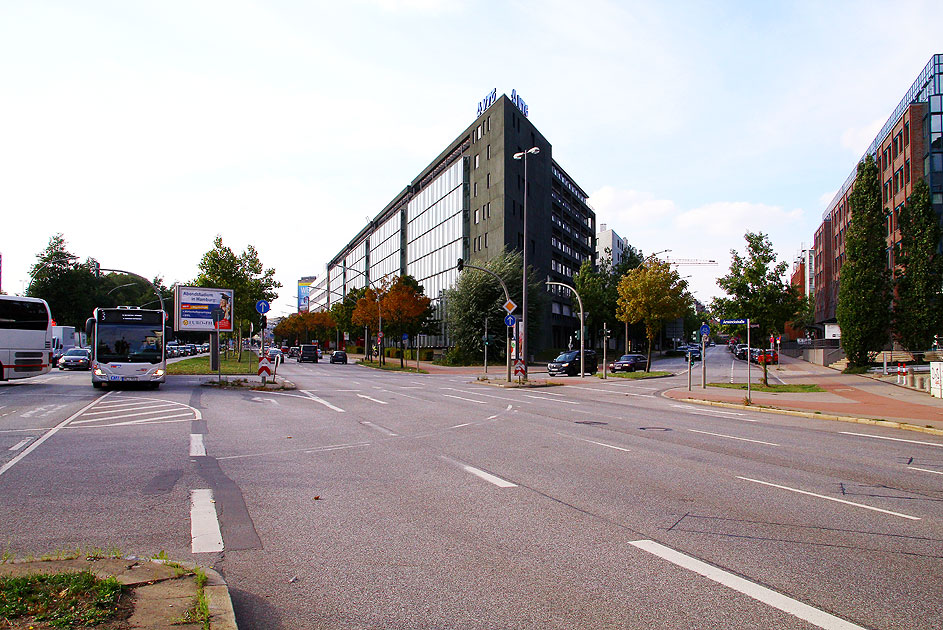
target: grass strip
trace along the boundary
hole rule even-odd
[[[255,375],[258,369],[258,357],[252,352],[243,352],[242,362],[238,362],[238,354],[234,354],[227,358],[224,354],[220,356],[222,374]],[[208,355],[191,358],[167,364],[167,375],[199,375],[216,374],[216,371],[210,370],[210,358]]]
[[[120,609],[118,602],[125,588],[113,577],[100,580],[90,571],[46,574],[0,578],[0,619],[10,619],[30,617],[58,628],[71,628],[91,626],[101,623],[117,615]]]
[[[818,385],[814,384],[776,384],[765,386],[761,384],[755,383],[751,385],[751,391],[762,392],[797,393],[807,393],[824,392],[825,390]],[[722,388],[743,390],[747,389],[747,383],[708,383],[708,386]]]

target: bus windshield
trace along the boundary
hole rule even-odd
[[[117,324],[106,324],[100,322],[97,329],[97,357],[98,361],[109,363],[161,363],[163,356],[163,346],[162,331],[161,326]]]

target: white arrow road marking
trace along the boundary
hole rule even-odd
[[[808,622],[824,630],[865,630],[864,628],[784,595],[697,559],[650,540],[630,541],[633,546],[705,577],[742,594]]]
[[[193,489],[190,494],[191,498],[191,548],[193,553],[210,553],[223,551],[223,542],[213,497],[212,489]]]

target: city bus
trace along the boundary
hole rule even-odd
[[[47,302],[38,298],[0,295],[0,380],[4,381],[32,377],[48,373],[52,367],[52,344],[53,330],[51,314]]]
[[[165,315],[162,310],[147,310],[134,307],[96,308],[86,323],[86,333],[92,352],[91,370],[93,387],[100,388],[105,384],[130,383],[143,383],[156,390],[165,380],[166,358],[164,345]]]

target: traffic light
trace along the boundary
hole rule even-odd
[[[580,339],[580,330],[576,330],[575,333],[574,337],[576,341],[579,341]]]
[[[261,330],[262,328],[263,332],[267,325],[267,318],[264,314],[263,316],[262,314],[260,324],[261,322]]]
[[[462,273],[464,266],[464,262],[463,258],[458,258],[457,263],[457,270]]]
[[[100,278],[100,263],[96,261],[94,263],[93,271],[94,269],[94,274],[96,278]]]

